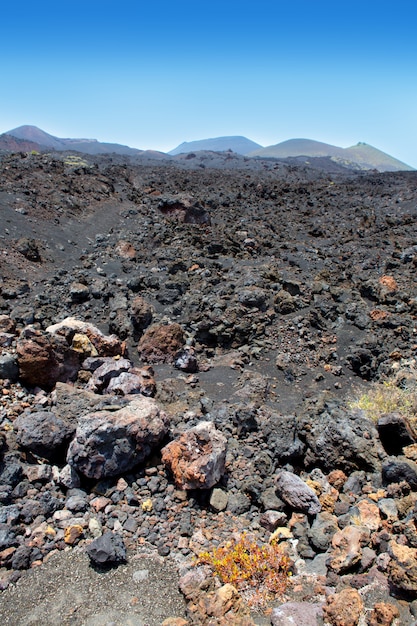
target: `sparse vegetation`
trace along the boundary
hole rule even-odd
[[[214,548],[212,552],[205,552],[199,555],[199,563],[205,563],[212,567],[215,573],[223,583],[229,583],[235,586],[247,602],[249,606],[261,608],[265,606],[266,602],[284,594],[286,590],[291,574],[291,562],[289,558],[283,551],[276,541],[268,544],[261,544],[244,534],[237,541],[229,542],[224,546]]]
[[[369,390],[350,402],[349,407],[353,409],[362,409],[371,420],[377,421],[382,415],[395,412],[399,413],[414,423],[417,418],[417,388],[406,386],[399,386],[398,381],[394,379],[380,383],[376,383],[371,386]]]
[[[64,160],[64,164],[71,167],[76,168],[82,167],[89,168],[91,167],[89,163],[87,161],[80,157],[75,155],[67,155]]]

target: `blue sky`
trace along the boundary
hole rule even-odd
[[[85,137],[166,151],[185,141],[225,135],[243,135],[266,146],[299,136],[347,147],[362,140],[417,168],[417,1],[352,0],[348,1],[278,0],[236,1],[200,0],[144,1],[73,0],[69,2],[3,0],[0,12],[0,133],[24,124],[32,124],[60,137]]]

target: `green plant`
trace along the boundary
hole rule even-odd
[[[229,542],[226,545],[214,548],[212,552],[204,552],[199,555],[199,563],[207,564],[212,567],[215,573],[223,583],[229,583],[235,586],[250,606],[262,608],[266,602],[284,594],[287,588],[288,582],[291,575],[291,561],[275,541],[268,544],[261,544],[244,534],[237,541]]]
[[[89,163],[84,159],[76,155],[67,155],[64,159],[63,163],[67,166],[77,168],[81,167],[85,168],[89,168],[91,167]]]
[[[399,413],[414,423],[417,415],[417,388],[399,387],[394,379],[381,383],[376,383],[371,386],[369,390],[356,399],[349,403],[349,408],[354,409],[362,409],[371,420],[376,421],[384,414],[395,412]]]

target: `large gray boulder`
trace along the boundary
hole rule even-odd
[[[327,405],[316,414],[303,416],[299,429],[299,437],[305,442],[307,449],[304,459],[305,467],[318,467],[328,472],[337,469],[342,469],[346,474],[356,470],[375,471],[380,471],[382,462],[387,456],[380,442],[378,432],[373,422],[366,418],[362,411],[351,411],[338,406]]]
[[[74,439],[71,443],[68,451],[67,460],[70,465],[80,473],[88,477],[97,479],[118,475],[128,471],[146,459],[154,448],[160,443],[168,431],[169,423],[167,415],[161,410],[153,399],[142,396],[138,396],[126,406],[115,410],[110,407],[102,410],[86,414],[80,418]]]
[[[18,416],[14,422],[14,428],[17,432],[16,439],[19,445],[46,459],[59,462],[65,459],[65,449],[75,432],[75,427],[62,420],[52,412],[48,411],[38,411],[30,413],[24,413]]]

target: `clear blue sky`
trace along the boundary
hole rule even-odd
[[[417,168],[417,0],[323,0],[258,0],[251,2],[228,0],[139,0],[3,1],[0,12],[0,133],[28,123],[60,137],[87,137],[166,151],[185,141],[225,135],[243,135],[266,146],[300,136],[346,147],[363,140]]]

